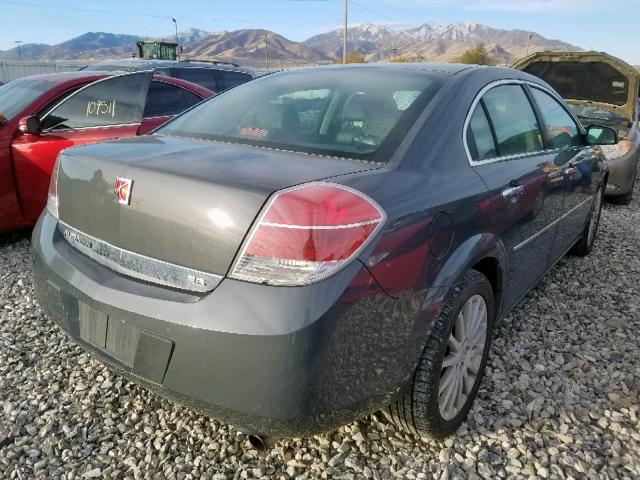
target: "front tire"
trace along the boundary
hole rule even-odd
[[[386,413],[397,426],[419,436],[429,436],[440,439],[453,434],[466,418],[476,396],[485,368],[490,347],[495,315],[494,293],[489,280],[481,273],[471,269],[449,293],[442,311],[437,319],[415,372],[411,389],[387,409]]]
[[[596,239],[601,217],[601,213],[603,205],[604,193],[603,187],[599,186],[595,196],[591,211],[589,215],[588,220],[582,235],[570,252],[578,256],[586,256],[591,253]]]

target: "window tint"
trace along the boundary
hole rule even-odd
[[[42,120],[43,129],[47,130],[56,129],[73,129],[91,127],[138,123],[142,118],[150,73],[141,73],[109,78],[89,86],[61,104],[45,117]]]
[[[543,150],[542,136],[533,110],[529,101],[522,88],[518,85],[507,85],[494,88],[484,95],[483,100],[494,127],[497,141],[498,156],[507,156]]]
[[[473,160],[484,160],[493,158],[497,156],[493,137],[490,125],[487,118],[482,104],[478,104],[469,124],[467,135],[467,140]]]
[[[251,76],[245,73],[231,71],[221,70],[216,70],[216,77],[218,85],[218,93],[223,91],[234,87],[240,84],[250,81],[252,78]]]
[[[186,80],[204,87],[212,91],[217,92],[219,89],[217,85],[214,70],[206,68],[172,68],[174,77]]]
[[[239,86],[202,104],[186,113],[158,131],[159,134],[188,136],[302,152],[368,160],[387,163],[427,104],[439,90],[446,77],[442,74],[405,71],[373,71],[368,68],[352,69],[347,76],[341,69],[324,69],[284,72],[261,78],[249,84]],[[406,99],[400,106],[397,101],[398,93],[419,91],[420,95],[412,101]]]
[[[144,115],[145,118],[176,115],[182,112],[201,101],[200,97],[189,91],[178,86],[158,81],[152,81],[149,88]]]
[[[556,148],[579,146],[583,144],[582,135],[576,123],[559,102],[546,93],[536,88],[530,88],[533,96],[542,114],[543,119],[549,133],[553,147]]]

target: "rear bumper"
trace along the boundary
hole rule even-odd
[[[232,424],[247,432],[278,436],[298,436],[328,431],[375,411],[391,402],[410,382],[432,322],[439,289],[394,299],[385,294],[360,262],[355,262],[333,278],[311,286],[291,288],[261,286],[225,279],[212,293],[200,295],[178,292],[126,278],[102,266],[73,249],[57,230],[55,219],[45,212],[33,232],[34,279],[38,300],[48,316],[89,352],[133,381],[196,410]]]

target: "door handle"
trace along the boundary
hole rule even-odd
[[[520,185],[516,185],[518,186],[513,186],[506,189],[502,191],[502,197],[506,199],[510,199],[513,201],[517,201],[518,197],[519,197],[524,194],[524,186]]]

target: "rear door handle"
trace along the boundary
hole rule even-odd
[[[513,186],[506,189],[502,191],[502,197],[506,199],[510,199],[514,201],[518,201],[517,200],[520,196],[524,194],[524,186],[520,185],[516,185],[518,186]]]

